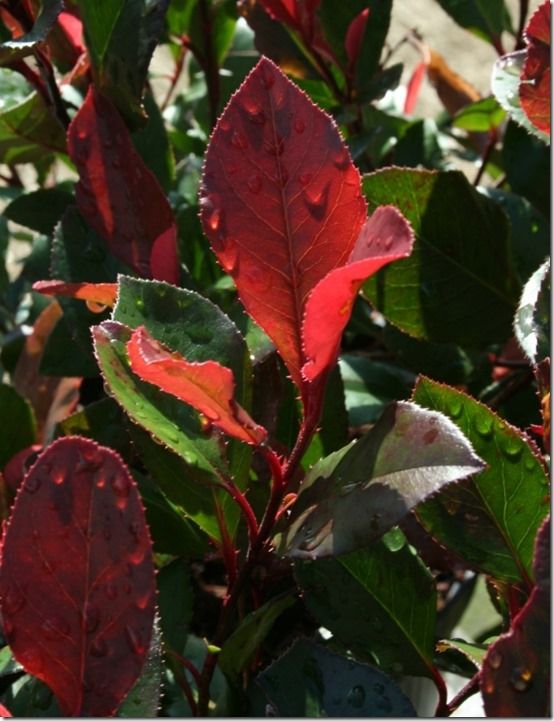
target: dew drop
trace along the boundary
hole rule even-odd
[[[274,86],[275,82],[275,76],[273,72],[267,68],[262,69],[261,78],[262,84],[265,89],[270,89]]]
[[[482,415],[480,414],[475,417],[474,422],[474,426],[475,430],[482,438],[487,439],[491,438],[494,432],[494,426],[493,419],[486,415]]]
[[[528,668],[518,667],[512,671],[510,678],[510,684],[516,691],[521,692],[527,691],[530,687],[532,683],[533,677],[532,673]]]
[[[91,300],[87,300],[85,304],[88,310],[93,313],[98,314],[104,312],[108,306],[99,302]]]
[[[348,166],[350,162],[348,151],[343,146],[336,151],[332,155],[332,161],[335,166],[340,170],[345,170]]]
[[[215,232],[221,227],[222,217],[222,213],[221,209],[217,208],[213,208],[207,220],[208,227]]]
[[[95,480],[95,484],[97,488],[104,488],[106,484],[106,478],[103,472],[99,471],[96,476]]]
[[[135,565],[140,565],[143,561],[145,557],[146,553],[146,548],[140,544],[131,554],[130,552],[129,558],[130,562]]]
[[[231,145],[236,148],[243,150],[247,148],[249,144],[248,140],[243,132],[239,130],[234,130],[231,139]]]
[[[85,609],[85,631],[88,633],[93,633],[98,627],[100,623],[101,614],[99,608],[93,603],[87,602]]]
[[[145,307],[145,304],[143,299],[141,298],[137,298],[135,302],[136,307],[139,311],[143,311]]]
[[[327,200],[328,194],[325,189],[315,189],[313,190],[307,190],[304,192],[306,205],[311,214],[318,220],[322,219],[327,206]]]
[[[510,461],[514,462],[518,461],[522,454],[523,450],[523,444],[518,438],[511,436],[506,436],[500,440],[500,447],[503,453]]]
[[[381,683],[374,683],[373,688],[374,692],[380,695],[384,694],[385,688],[383,684]]]
[[[108,645],[103,637],[96,637],[92,642],[89,649],[89,652],[91,656],[99,658],[107,656],[108,652]]]
[[[143,655],[145,651],[144,643],[143,643],[140,632],[135,630],[131,626],[126,626],[125,631],[128,644],[130,649],[134,654],[139,655]]]
[[[356,685],[350,689],[347,695],[347,703],[354,708],[361,708],[365,701],[366,696],[365,689],[360,685]]]
[[[53,469],[51,476],[53,482],[57,485],[62,485],[64,482],[66,477],[65,474],[65,469],[57,467]]]
[[[294,121],[293,125],[294,129],[298,134],[302,134],[305,130],[306,126],[304,121],[300,118],[298,118]]]
[[[252,193],[257,194],[260,192],[263,186],[263,182],[262,177],[258,173],[254,173],[249,179],[247,183],[249,189]]]
[[[144,610],[148,605],[150,601],[151,597],[150,593],[138,597],[135,602],[136,606],[141,610]]]
[[[129,480],[122,474],[115,474],[111,480],[111,487],[117,497],[116,505],[120,508],[125,507],[130,490]]]
[[[393,245],[394,241],[393,237],[389,236],[384,240],[384,244],[385,250],[390,251]]]
[[[112,601],[116,599],[118,595],[117,586],[113,583],[107,583],[105,587],[104,588],[104,592],[107,599]]]
[[[25,482],[24,486],[24,490],[28,493],[32,494],[36,493],[39,489],[42,482],[40,476],[36,473],[29,475]]]
[[[530,456],[525,459],[524,464],[525,469],[530,472],[536,470],[537,466],[537,462],[535,458],[532,456]]]
[[[494,693],[495,689],[494,681],[492,678],[488,678],[485,682],[483,689],[485,693],[490,694]]]
[[[462,401],[457,399],[453,399],[450,404],[448,411],[452,418],[459,418],[463,413],[463,405]]]
[[[494,650],[489,653],[487,660],[490,666],[495,670],[499,669],[503,662],[503,658],[500,652]]]

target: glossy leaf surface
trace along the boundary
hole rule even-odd
[[[256,680],[263,690],[269,704],[270,712],[276,716],[301,718],[308,717],[411,717],[416,715],[412,705],[393,680],[374,667],[352,661],[308,640],[301,639],[296,641],[292,647],[259,675]]]
[[[364,191],[371,210],[384,203],[390,203],[397,207],[411,223],[417,238],[411,256],[392,265],[364,284],[364,292],[371,302],[393,323],[410,335],[432,341],[467,346],[481,346],[510,337],[518,290],[510,258],[508,223],[503,211],[493,202],[476,191],[461,173],[389,168],[369,174],[364,179]]]
[[[112,103],[92,87],[68,129],[68,147],[70,156],[76,165],[80,178],[76,188],[76,198],[80,212],[94,230],[106,240],[113,254],[142,276],[178,283],[179,273],[176,242],[176,228],[171,208],[156,178],[144,163],[134,148],[124,122]]]
[[[548,136],[550,135],[551,91],[551,0],[545,0],[534,13],[525,30],[525,39],[527,47],[527,52],[520,80],[519,92],[521,105],[528,118],[534,126]]]
[[[482,469],[484,464],[476,455],[467,441],[452,422],[440,414],[427,411],[411,403],[399,402],[389,407],[375,426],[358,441],[327,457],[313,467],[300,488],[298,499],[292,508],[288,527],[278,539],[278,551],[291,557],[311,559],[345,553],[362,547],[381,536],[404,517],[412,508],[445,485],[461,479]]]
[[[222,266],[233,277],[243,304],[248,312],[273,340],[296,384],[301,386],[301,368],[304,364],[301,330],[306,301],[313,288],[329,271],[347,262],[366,216],[365,202],[360,194],[360,177],[332,119],[313,105],[306,95],[287,79],[271,61],[263,57],[228,104],[215,129],[206,154],[201,194],[202,220],[205,231]]]
[[[547,631],[550,624],[551,577],[550,564],[550,517],[540,528],[535,549],[534,567],[536,583],[527,602],[513,620],[510,630],[491,645],[483,663],[481,687],[486,715],[498,717],[546,717],[550,715],[551,650]]]
[[[295,574],[302,589],[304,601],[312,616],[323,626],[331,631],[336,639],[364,659],[378,662],[380,668],[387,672],[430,676],[433,662],[436,613],[436,593],[431,575],[418,557],[411,552],[400,530],[393,530],[382,539],[361,550],[333,559],[299,562],[295,563]]]
[[[140,378],[155,385],[164,391],[191,405],[203,414],[215,426],[231,436],[248,443],[259,445],[267,436],[265,429],[255,423],[241,406],[237,404],[234,398],[235,385],[232,371],[214,361],[189,362],[177,353],[171,353],[151,337],[142,326],[134,331],[127,346],[131,367]]]
[[[86,301],[89,304],[97,304],[102,310],[106,307],[111,307],[115,304],[117,293],[117,284],[107,283],[69,283],[59,280],[52,280],[50,281],[38,281],[33,284],[33,290],[42,294],[50,296],[64,296]]]
[[[111,716],[141,672],[150,641],[154,612],[155,586],[150,537],[135,484],[119,457],[112,451],[84,438],[73,437],[56,441],[44,452],[28,474],[18,495],[4,540],[0,578],[0,594],[5,634],[16,657],[28,672],[45,681],[55,693],[64,715]]]
[[[413,397],[417,403],[445,414],[460,428],[488,467],[469,481],[443,490],[438,496],[417,509],[418,515],[423,524],[439,542],[455,551],[474,567],[507,582],[517,582],[532,577],[533,538],[549,510],[549,483],[536,448],[521,431],[507,423],[487,407],[456,389],[422,378],[417,383]]]

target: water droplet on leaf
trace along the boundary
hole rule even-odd
[[[42,482],[40,477],[36,472],[27,478],[24,484],[24,490],[29,493],[32,494],[36,493],[39,489]]]
[[[294,121],[293,125],[294,129],[298,134],[302,134],[304,131],[306,126],[304,121],[300,118],[298,118]]]
[[[503,660],[501,653],[493,649],[489,654],[487,659],[490,666],[494,669],[499,669],[502,664]]]
[[[516,691],[523,692],[529,689],[531,685],[533,677],[532,673],[528,668],[518,667],[512,671],[510,678],[510,684]]]
[[[92,642],[90,646],[89,651],[90,655],[98,658],[106,656],[108,653],[108,645],[103,637],[96,637]]]
[[[354,708],[361,708],[365,701],[366,696],[365,689],[360,685],[356,685],[350,689],[347,695],[347,703]]]
[[[494,431],[494,426],[493,419],[488,416],[479,414],[475,417],[474,422],[474,426],[475,430],[481,437],[485,439],[489,439],[493,435]]]
[[[262,178],[258,173],[254,173],[249,179],[247,183],[249,189],[252,193],[257,194],[261,191],[263,184]]]
[[[246,136],[243,132],[239,130],[234,130],[231,139],[231,145],[236,148],[242,150],[246,149],[249,145],[248,140]]]

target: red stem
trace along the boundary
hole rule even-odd
[[[223,487],[235,501],[239,506],[245,520],[247,524],[250,544],[253,544],[258,534],[258,523],[253,510],[245,495],[238,489],[231,479],[227,478],[223,478]]]
[[[446,715],[449,716],[467,699],[479,691],[481,672],[479,671],[468,682],[454,697],[446,706]]]
[[[190,708],[193,716],[198,716],[198,706],[194,699],[193,693],[189,683],[185,676],[179,667],[174,666],[174,676],[177,682],[181,688],[186,698]]]
[[[448,716],[449,714],[447,699],[448,701],[448,696],[446,684],[442,676],[433,664],[430,668],[436,686],[439,694],[439,698],[435,714],[435,716],[440,717]]]
[[[168,653],[178,661],[185,669],[189,671],[198,687],[200,680],[200,672],[192,662],[188,659],[182,656],[178,653],[170,649]]]

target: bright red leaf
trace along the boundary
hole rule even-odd
[[[196,362],[189,362],[177,353],[171,353],[149,335],[143,326],[135,330],[127,346],[132,369],[140,378],[179,398],[204,414],[212,424],[226,433],[245,442],[258,445],[266,439],[267,433],[264,428],[256,424],[247,413],[234,399],[234,378],[231,370],[214,361]]]
[[[176,283],[179,277],[175,220],[167,199],[157,180],[133,147],[129,133],[119,113],[110,101],[91,87],[84,102],[68,129],[68,151],[78,170],[80,179],[76,187],[76,198],[80,212],[94,230],[105,239],[114,255],[131,267],[141,276]]]
[[[106,307],[113,307],[116,301],[117,293],[117,284],[113,283],[69,283],[59,280],[51,280],[49,281],[38,281],[33,284],[33,290],[48,296],[64,296],[78,299],[85,300],[91,309],[98,311],[102,310]]]
[[[8,709],[2,704],[0,704],[0,717],[6,718],[8,717],[12,717],[12,715]]]
[[[150,537],[135,482],[117,454],[85,438],[71,437],[58,440],[48,447],[28,473],[17,496],[4,540],[0,570],[0,601],[5,635],[15,657],[27,671],[47,683],[56,696],[63,714],[70,716],[112,716],[140,674],[150,642],[155,606],[155,581]]]
[[[540,130],[549,135],[550,131],[551,63],[550,53],[551,39],[551,0],[545,0],[532,16],[525,30],[525,38],[527,46],[527,54],[520,81],[519,93],[521,105],[530,121]]]
[[[295,383],[302,385],[301,369],[305,362],[301,331],[306,302],[311,291],[327,273],[347,262],[366,217],[366,204],[361,194],[360,177],[332,119],[317,107],[268,59],[262,58],[230,101],[215,128],[206,155],[201,193],[201,215],[205,231],[221,264],[234,279],[242,302],[248,312],[273,340]]]

